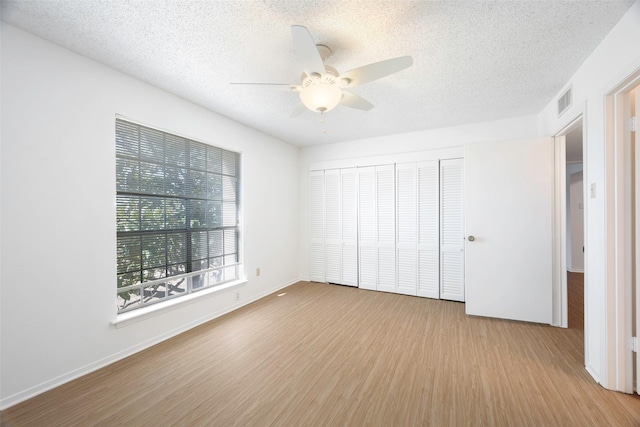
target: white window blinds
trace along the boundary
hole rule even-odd
[[[240,154],[123,120],[116,119],[116,192],[117,242],[117,306],[120,313],[239,278],[238,206],[239,202]]]

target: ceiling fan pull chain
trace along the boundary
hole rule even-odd
[[[321,117],[319,121],[319,122],[321,126],[321,132],[325,134],[327,133],[325,120],[324,111],[320,111]]]

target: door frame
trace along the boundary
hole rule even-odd
[[[632,351],[633,313],[631,274],[631,254],[629,250],[631,229],[625,210],[627,203],[625,189],[631,183],[625,182],[626,170],[629,166],[625,163],[624,150],[625,133],[624,98],[633,89],[640,84],[640,65],[604,95],[605,116],[605,217],[606,221],[605,236],[606,306],[605,363],[607,383],[605,387],[627,393],[633,393],[633,367],[634,355]]]
[[[583,172],[586,176],[586,142],[586,125],[582,111],[574,117],[554,136],[555,142],[555,197],[554,216],[553,289],[553,326],[564,328],[568,328],[568,301],[567,278],[567,236],[566,203],[567,199],[566,188],[566,145],[565,136],[581,124],[583,131],[582,145],[583,149]],[[586,288],[587,278],[586,269],[585,268],[584,282]],[[587,208],[584,212],[584,220],[586,225]],[[587,248],[585,242],[585,256]],[[587,335],[585,332],[585,340]]]

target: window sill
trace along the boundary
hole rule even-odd
[[[247,279],[240,279],[217,286],[164,302],[120,314],[118,314],[115,320],[110,323],[117,328],[121,328],[158,315],[176,308],[184,306],[208,296],[225,290],[239,286],[247,282]]]

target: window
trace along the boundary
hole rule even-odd
[[[239,278],[239,232],[238,227],[240,154],[122,120],[116,119],[116,186],[117,246],[117,308],[120,313],[188,294]]]

